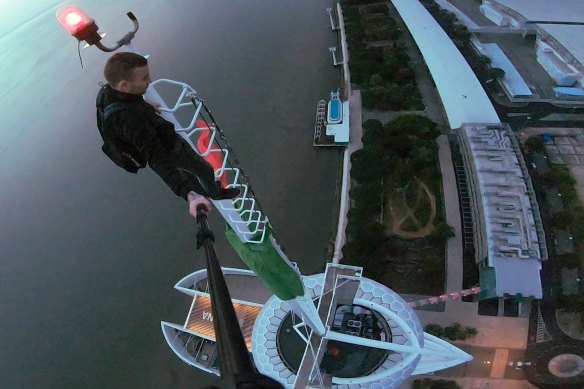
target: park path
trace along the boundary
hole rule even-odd
[[[441,135],[436,140],[439,148],[438,153],[442,178],[446,223],[453,228],[455,236],[448,239],[446,246],[446,273],[447,275],[445,288],[447,292],[454,291],[458,291],[462,289],[463,272],[463,258],[462,235],[461,219],[456,179],[452,162],[452,157],[449,143],[446,135]],[[446,309],[450,308],[447,302]]]
[[[419,185],[417,192],[416,204],[412,207],[407,207],[406,199],[402,197],[401,201],[406,209],[405,214],[398,216],[392,201],[387,201],[387,207],[391,222],[391,229],[389,229],[389,223],[386,223],[387,229],[389,234],[394,234],[404,238],[421,238],[427,236],[434,231],[433,223],[436,216],[436,201],[434,196],[424,182],[423,182],[416,177],[414,177]],[[411,218],[419,227],[420,223],[414,214],[422,195],[422,190],[430,201],[431,207],[431,213],[428,221],[425,225],[420,227],[417,231],[406,231],[401,228],[402,224],[408,219]]]

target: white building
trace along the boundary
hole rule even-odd
[[[542,291],[540,275],[541,261],[547,259],[547,251],[541,218],[531,182],[518,145],[514,135],[507,125],[465,124],[460,130],[458,137],[468,183],[472,213],[475,254],[475,260],[479,267],[483,298],[504,297],[542,298]]]
[[[575,87],[580,89],[584,88],[584,42],[582,38],[584,34],[584,1],[578,0],[559,0],[555,1],[543,0],[484,0],[480,8],[482,13],[497,25],[510,28],[528,34],[537,34],[536,49],[537,60],[559,87]]]
[[[473,71],[454,43],[450,39],[446,33],[422,4],[417,1],[405,0],[391,0],[394,6],[407,26],[425,60],[443,104],[451,129],[456,129],[466,122],[496,123],[500,122],[497,114],[487,95]]]

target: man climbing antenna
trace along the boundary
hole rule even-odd
[[[148,164],[176,194],[189,202],[190,213],[195,217],[198,205],[204,205],[208,214],[212,208],[206,196],[216,200],[235,198],[240,192],[239,188],[221,188],[221,182],[216,182],[213,167],[200,156],[194,152],[174,130],[174,125],[158,115],[158,108],[147,103],[143,97],[151,81],[147,59],[140,55],[128,52],[119,52],[109,58],[104,69],[104,75],[108,83],[102,87],[96,99],[97,113],[97,124],[104,141],[102,151],[119,166],[130,172],[135,173]]]

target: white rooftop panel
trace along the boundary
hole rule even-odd
[[[580,63],[584,65],[584,25],[560,25],[556,24],[552,25],[548,24],[539,24],[538,26],[552,36],[574,56]],[[584,22],[584,9],[580,15],[580,22]],[[584,6],[584,1],[581,2]]]
[[[505,86],[513,96],[531,96],[532,92],[515,67],[498,45],[494,43],[484,44],[483,46],[491,60],[492,66],[501,69],[505,71],[505,75],[502,81]]]
[[[496,0],[491,3],[498,3],[506,7],[511,9],[520,14],[530,21],[552,21],[575,22],[582,22],[582,18],[584,14],[584,1],[580,0]]]
[[[529,21],[566,22],[584,22],[584,0],[492,0],[492,4],[499,4],[516,12],[521,15]],[[584,31],[584,26],[576,25],[538,24],[539,27],[548,33],[553,37],[571,53],[580,63],[584,64],[584,44],[582,38]]]
[[[391,0],[400,14],[415,40],[427,64],[436,85],[452,129],[460,128],[464,122],[501,123],[488,97],[474,73],[462,55],[447,35],[429,13],[418,1],[406,0]]]
[[[540,279],[540,273],[541,265],[539,261],[534,259],[498,258],[495,261],[496,283],[497,295],[501,296],[506,293],[510,295],[520,294],[525,297],[534,297],[538,299],[542,299],[542,289]]]
[[[475,166],[481,198],[484,217],[484,227],[488,249],[488,265],[495,268],[497,296],[520,294],[541,298],[541,283],[539,274],[541,255],[535,220],[522,167],[518,159],[515,146],[511,139],[512,133],[497,126],[491,126],[467,124],[461,130],[468,141],[472,162]]]

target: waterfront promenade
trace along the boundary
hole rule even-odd
[[[433,377],[442,376],[446,379],[455,379],[465,388],[499,388],[520,389],[533,387],[523,379],[522,371],[507,371],[508,363],[522,358],[526,347],[529,323],[527,318],[494,317],[478,315],[478,303],[467,303],[460,301],[446,301],[444,312],[417,310],[422,325],[434,323],[445,327],[457,322],[463,325],[477,329],[477,336],[462,342],[455,342],[457,346],[465,348],[475,356],[476,361],[464,366],[436,372]],[[448,137],[442,134],[437,140],[442,179],[446,221],[453,228],[455,235],[446,242],[446,269],[445,292],[458,291],[462,289],[463,273],[463,257],[461,221],[457,187]],[[403,113],[399,112],[391,113],[387,116],[380,112],[363,111],[354,91],[349,97],[351,108],[351,132],[350,141],[345,153],[341,208],[335,254],[333,261],[338,262],[342,257],[341,250],[344,243],[345,216],[350,203],[348,192],[350,188],[350,154],[361,148],[362,124],[363,119],[378,118],[385,122]],[[427,82],[428,86],[422,92],[427,109],[423,112],[417,112],[439,122],[444,122],[443,107],[431,82]],[[459,82],[460,96],[471,96],[470,85]],[[403,389],[410,388],[413,378],[402,386]],[[445,73],[433,72],[432,77],[441,77]],[[424,66],[421,62],[416,66],[418,74]],[[415,51],[412,41],[408,51]],[[506,379],[510,376],[514,379]]]

